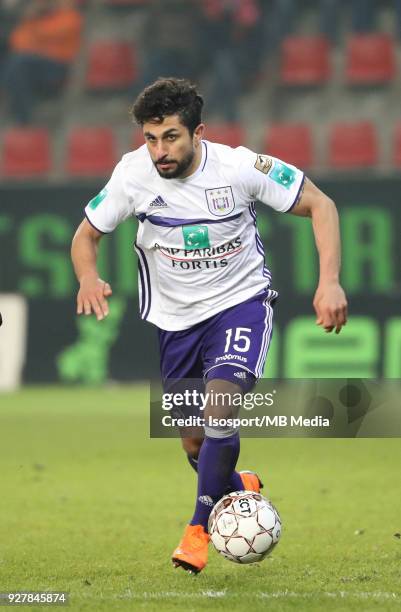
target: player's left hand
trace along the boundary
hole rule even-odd
[[[313,302],[317,317],[316,324],[321,326],[325,329],[326,333],[330,333],[334,328],[336,334],[340,333],[341,329],[347,322],[347,302],[345,294],[339,283],[334,282],[332,283],[319,284]]]

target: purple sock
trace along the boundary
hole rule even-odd
[[[237,471],[233,471],[233,472],[230,478],[227,486],[223,494],[231,493],[229,492],[244,490],[244,486],[240,475]],[[187,457],[190,464],[195,471],[198,472],[198,460],[187,454]]]
[[[196,473],[198,470],[198,459],[193,458],[191,455],[187,454],[187,457],[188,461],[193,469],[194,469]]]
[[[239,454],[240,445],[238,433],[233,436],[225,438],[215,438],[205,437],[199,454],[198,463],[198,481],[197,500],[194,515],[190,523],[193,525],[201,524],[207,530],[208,519],[211,511],[214,505],[224,494],[235,467]]]

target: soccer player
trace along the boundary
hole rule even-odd
[[[233,148],[205,140],[201,115],[203,100],[193,84],[183,79],[162,78],[146,88],[138,97],[131,112],[142,128],[146,144],[122,157],[105,188],[84,208],[86,217],[78,228],[72,243],[72,258],[80,286],[77,298],[77,314],[95,314],[99,321],[109,314],[107,298],[112,294],[111,286],[99,278],[96,266],[97,246],[101,238],[130,216],[138,218],[138,230],[135,247],[138,256],[140,316],[158,327],[163,384],[168,388],[169,380],[203,379],[209,398],[218,392],[230,397],[251,390],[263,371],[272,332],[273,306],[278,294],[271,286],[271,275],[265,264],[263,246],[257,230],[255,202],[259,201],[279,212],[311,217],[320,263],[320,277],[313,303],[319,324],[326,331],[339,333],[347,318],[346,296],[339,283],[340,245],[338,216],[334,203],[295,167],[272,157],[255,153],[244,147]],[[239,450],[239,432],[231,426],[215,426],[210,418],[235,414],[235,407],[210,400],[205,407],[204,436],[183,437],[182,443],[191,464],[198,474],[198,486],[194,513],[172,558],[174,565],[193,572],[200,572],[207,563],[208,541],[207,524],[212,507],[225,492],[245,489],[259,491],[261,484],[256,473],[235,471]]]

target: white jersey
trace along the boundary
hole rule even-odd
[[[123,156],[104,189],[86,206],[85,213],[90,223],[102,233],[108,233],[130,216],[137,216],[139,226],[135,246],[138,257],[138,279],[141,317],[168,331],[184,330],[228,308],[246,300],[270,286],[271,276],[265,264],[263,245],[257,230],[254,204],[257,200],[280,212],[288,212],[298,199],[303,187],[304,175],[300,170],[275,158],[257,154],[244,147],[234,148],[202,140],[202,160],[197,170],[190,177],[178,179],[165,179],[159,176],[145,145]]]

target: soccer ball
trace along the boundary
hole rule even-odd
[[[259,494],[251,491],[237,491],[226,495],[217,502],[210,515],[208,525],[209,534],[216,550],[226,558],[237,563],[247,564],[260,561],[270,553],[279,541],[281,532],[281,519],[276,509],[271,502]]]

